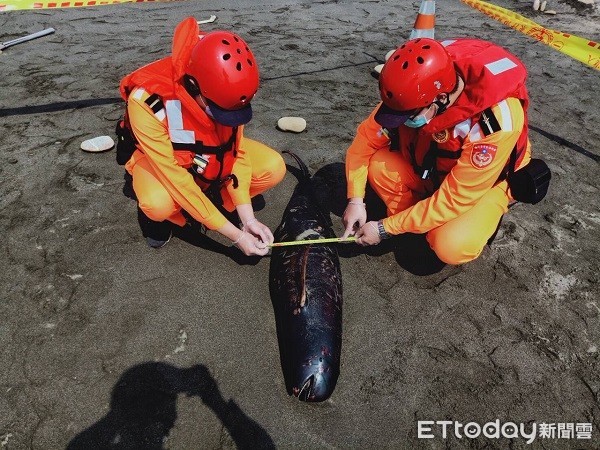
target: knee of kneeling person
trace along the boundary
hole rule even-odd
[[[485,242],[481,243],[463,236],[450,236],[439,233],[430,232],[427,236],[427,240],[431,248],[439,259],[443,262],[450,265],[460,265],[475,260],[482,252]]]
[[[376,153],[370,158],[368,167],[367,176],[369,182],[372,186],[376,185],[393,183],[395,187],[404,186],[403,180],[405,175],[403,163],[398,161],[391,162],[388,155],[381,151]]]
[[[177,211],[175,204],[169,195],[162,195],[153,195],[148,198],[140,199],[139,202],[139,207],[149,219],[159,222],[166,220]]]
[[[384,169],[384,165],[381,161],[371,160],[368,167],[367,176],[368,182],[372,185],[379,185],[379,181],[384,177],[385,173]]]
[[[369,175],[380,173],[385,169],[386,161],[384,157],[381,152],[377,152],[373,154],[369,160],[368,171]]]
[[[273,166],[270,171],[275,182],[278,183],[283,180],[286,173],[286,166],[284,160],[279,154],[277,158],[273,158],[272,165]]]
[[[282,181],[285,175],[286,171],[286,166],[284,161],[282,157],[278,154],[271,158],[266,162],[262,176],[262,179],[269,180],[271,185],[275,185]]]

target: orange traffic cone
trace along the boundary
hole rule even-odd
[[[409,38],[409,40],[422,37],[430,38],[434,39],[435,23],[435,0],[422,0],[418,14]]]

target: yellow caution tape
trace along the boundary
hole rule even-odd
[[[510,27],[519,31],[597,70],[600,70],[600,44],[580,37],[558,31],[548,29],[514,12],[492,4],[478,0],[461,0],[461,1]]]
[[[177,0],[96,0],[74,1],[48,1],[44,0],[40,1],[28,0],[0,0],[0,12],[6,11],[17,10],[46,9],[71,8],[76,7],[86,7],[108,5],[126,3],[155,2],[162,2],[179,1]]]

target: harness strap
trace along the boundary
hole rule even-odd
[[[237,188],[239,183],[237,177],[232,174],[222,178],[225,154],[229,151],[233,150],[235,158],[236,154],[235,147],[238,127],[234,127],[231,136],[228,141],[222,144],[214,146],[205,145],[202,141],[197,141],[193,143],[183,143],[171,142],[174,151],[180,151],[193,152],[197,154],[214,154],[219,164],[219,171],[217,177],[211,180],[196,171],[192,169],[189,170],[192,175],[199,178],[203,182],[209,185],[208,190],[218,194],[222,185],[228,181],[233,180],[233,187]],[[163,101],[158,94],[151,94],[144,102],[150,107],[154,114],[165,108]],[[130,128],[126,116],[125,118],[125,125]],[[216,195],[215,199],[220,197],[220,195]]]
[[[233,133],[229,140],[226,143],[215,146],[210,146],[206,145],[201,141],[197,141],[193,144],[183,143],[172,143],[174,150],[187,150],[192,151],[199,154],[215,154],[218,158],[220,154],[221,157],[228,151],[232,149],[236,139],[237,133],[237,128],[234,128]]]
[[[239,186],[239,182],[237,176],[233,174],[231,174],[221,179],[211,181],[207,180],[199,174],[193,174],[197,176],[204,181],[209,184],[208,188],[205,191],[207,195],[216,206],[223,206],[223,200],[220,192],[224,184],[229,181],[233,181],[233,186],[235,190]]]
[[[390,151],[395,152],[399,151],[400,150],[400,146],[399,133],[398,128],[393,128],[395,129],[390,130],[386,128],[385,130],[386,130],[390,140]]]
[[[437,142],[435,140],[431,140],[429,148],[423,159],[423,163],[420,169],[420,174],[422,180],[431,179],[437,187],[439,184],[439,177],[437,171],[437,159],[440,153]]]
[[[516,163],[520,154],[517,150],[516,144],[510,155],[509,160],[503,169],[497,181],[498,182],[508,179],[515,171],[516,167]]]
[[[230,174],[223,178],[222,177],[225,153],[230,150],[235,148],[235,144],[237,136],[237,127],[234,127],[232,135],[228,142],[219,146],[204,146],[201,152],[206,153],[215,154],[218,162],[219,162],[219,171],[217,176],[215,179],[211,180],[205,177],[201,174],[194,171],[194,175],[198,177],[202,182],[209,184],[208,190],[214,190],[218,193],[224,183],[230,180],[233,180],[233,185],[234,189],[237,189],[239,183],[237,178],[234,174]],[[213,149],[211,150],[219,149],[219,151],[207,151],[204,149]],[[234,151],[234,157],[235,155],[235,149]]]
[[[423,179],[428,179],[435,173],[435,177],[439,178],[439,174],[437,172],[437,158],[455,159],[459,159],[462,153],[462,149],[455,151],[439,149],[437,142],[432,139],[428,150],[423,159],[423,164],[419,165],[416,160],[416,147],[414,143],[409,144],[409,153],[414,171]],[[390,151],[397,151],[399,148],[399,134],[396,128],[393,133],[389,133],[390,141]]]
[[[437,148],[436,153],[437,153],[437,157],[449,159],[459,159],[462,153],[462,148],[457,151],[453,151],[441,149]]]

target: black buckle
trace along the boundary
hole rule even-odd
[[[528,165],[509,175],[507,179],[513,198],[521,203],[536,204],[546,196],[551,178],[551,170],[543,160],[539,159],[531,159]]]

